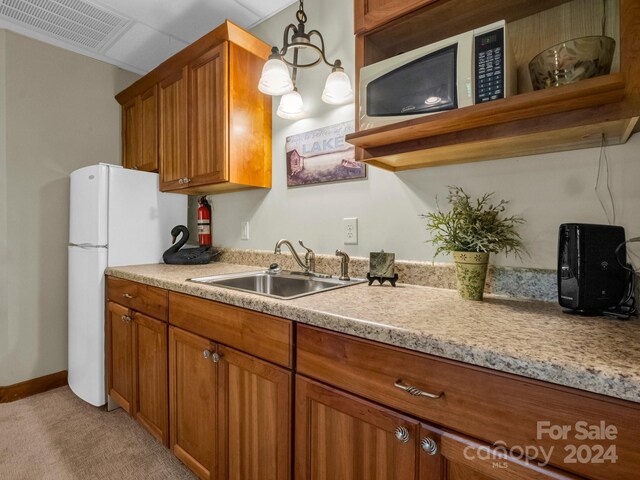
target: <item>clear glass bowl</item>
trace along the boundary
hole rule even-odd
[[[529,70],[534,90],[538,90],[576,82],[588,78],[609,74],[615,49],[615,40],[605,36],[587,36],[566,41],[549,48],[534,57],[529,64]]]

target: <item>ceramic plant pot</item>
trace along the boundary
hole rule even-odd
[[[463,299],[480,301],[483,299],[483,295],[488,264],[489,253],[481,252],[453,252],[453,256],[456,266],[457,284],[458,292]]]

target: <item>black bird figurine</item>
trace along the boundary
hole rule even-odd
[[[193,265],[204,264],[208,264],[217,253],[211,251],[211,246],[204,246],[179,250],[187,243],[189,236],[189,232],[187,227],[183,225],[176,225],[171,231],[173,245],[163,253],[163,261],[167,264]],[[180,240],[176,243],[176,238],[182,233]]]

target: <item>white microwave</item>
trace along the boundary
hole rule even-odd
[[[516,71],[504,20],[395,56],[362,68],[360,72],[359,95],[359,129],[363,130],[410,119],[507,97],[516,93]]]

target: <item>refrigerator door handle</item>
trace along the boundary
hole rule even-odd
[[[69,243],[68,246],[75,247],[83,248],[84,249],[99,248],[103,248],[107,249],[108,248],[108,244],[101,245],[97,245],[88,243],[74,244],[76,243]]]

